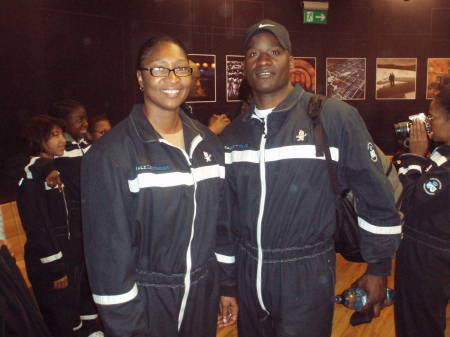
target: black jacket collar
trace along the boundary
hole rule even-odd
[[[158,142],[162,137],[153,127],[148,120],[144,113],[143,108],[143,104],[135,104],[132,109],[130,115],[130,119],[131,123],[135,130],[139,138],[144,142]],[[186,144],[189,144],[198,134],[204,138],[204,133],[196,126],[194,121],[186,115],[186,112],[181,109],[179,113],[183,124],[183,130]]]

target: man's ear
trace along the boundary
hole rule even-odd
[[[295,69],[294,58],[291,54],[289,57],[289,70],[292,71]]]

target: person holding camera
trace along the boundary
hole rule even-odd
[[[395,320],[397,337],[444,337],[446,321],[446,309],[450,296],[450,153],[450,85],[445,85],[431,103],[426,121],[415,120],[412,125],[410,135],[410,152],[401,156],[399,174],[404,187],[403,205],[402,209],[405,215],[404,236],[397,255],[397,266],[395,280],[397,295],[395,303]],[[427,158],[429,139],[441,143]],[[430,132],[427,136],[425,123],[429,123]]]

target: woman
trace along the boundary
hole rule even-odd
[[[95,142],[107,133],[112,128],[109,120],[106,115],[102,114],[103,115],[97,115],[93,117],[89,120],[89,125],[88,129],[89,133],[89,139],[91,142]]]
[[[446,318],[446,309],[450,296],[450,105],[450,84],[443,87],[431,103],[429,109],[430,137],[433,141],[441,143],[428,158],[428,137],[423,123],[418,121],[414,122],[410,136],[410,153],[402,155],[399,175],[404,187],[403,210],[405,215],[404,236],[397,255],[395,286],[397,293],[395,304],[395,318],[397,337],[444,337]]]
[[[216,225],[224,173],[223,152],[217,138],[204,126],[188,117],[180,107],[189,93],[192,79],[186,51],[180,42],[168,36],[161,36],[150,40],[143,44],[138,54],[137,77],[139,88],[143,95],[144,104],[134,106],[129,116],[98,141],[85,157],[82,164],[82,202],[86,260],[93,295],[108,336],[215,337],[219,294],[219,274],[216,257],[222,269],[220,295],[233,295],[234,286],[225,273],[234,261],[233,252],[229,250],[227,229]],[[223,296],[221,302],[222,314],[219,320],[227,325],[236,321],[237,309],[235,299]]]
[[[43,176],[36,180],[32,178],[31,166],[40,158],[51,160],[56,156],[63,155],[66,143],[61,122],[51,116],[40,115],[32,118],[26,126],[24,134],[28,145],[31,157],[30,164],[26,167],[27,177],[21,181],[17,198],[17,203],[22,223],[26,232],[27,240],[25,247],[25,259],[27,272],[43,317],[53,336],[73,336],[73,330],[79,323],[78,311],[79,285],[77,278],[77,271],[81,262],[81,225],[75,226],[69,222],[69,216],[64,188],[52,188],[45,184]],[[34,171],[35,178],[41,173]]]

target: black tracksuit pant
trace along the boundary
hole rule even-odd
[[[239,337],[329,337],[331,333],[333,312],[334,305],[332,299],[334,295],[335,277],[335,254],[333,244],[329,242],[323,242],[315,245],[291,248],[284,250],[263,250],[262,283],[262,293],[263,301],[268,313],[262,309],[259,303],[256,289],[257,267],[257,249],[246,243],[240,243],[237,256],[238,276],[238,299],[240,308],[238,324]]]
[[[78,309],[80,305],[80,287],[81,267],[76,267],[67,272],[68,280],[68,286],[63,289],[53,289],[53,280],[46,279],[41,273],[29,270],[28,274],[33,290],[36,299],[45,322],[51,331],[52,336],[57,337],[70,337],[74,336],[73,328],[79,325],[80,321]]]
[[[395,282],[396,296],[395,303],[395,321],[397,337],[443,337],[446,323],[446,309],[450,296],[450,243],[405,226],[403,239],[397,255]]]

